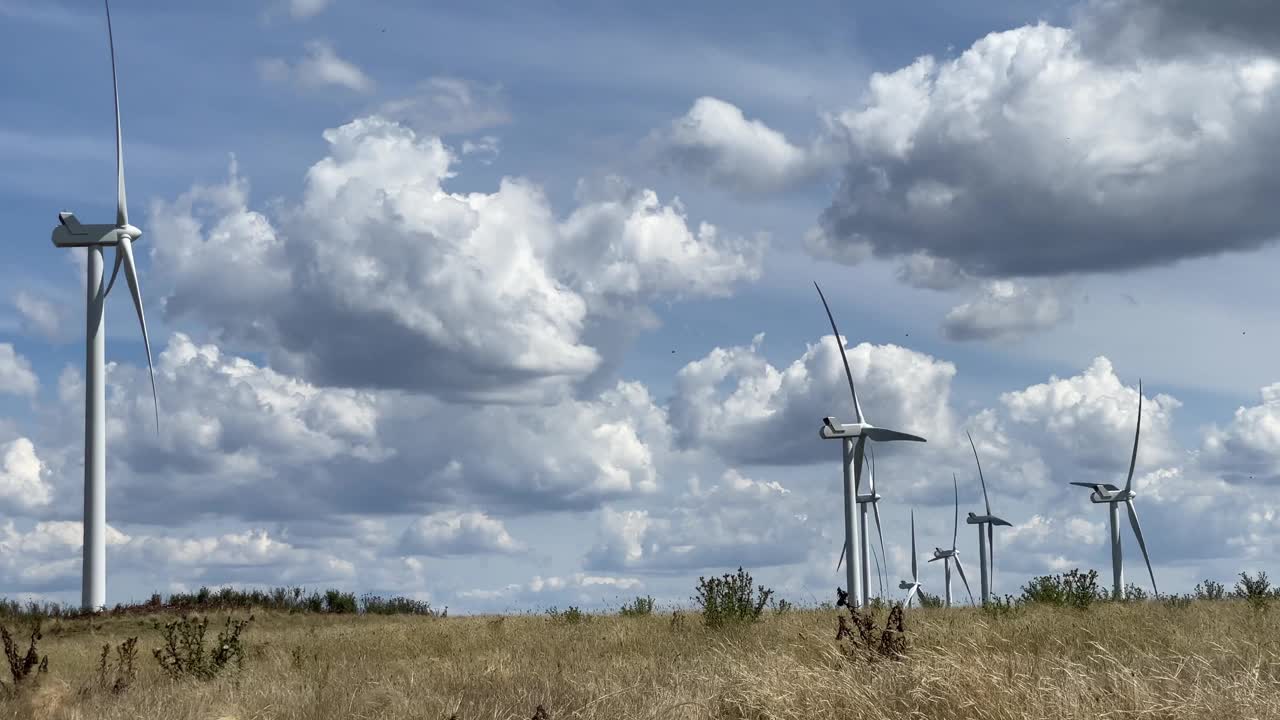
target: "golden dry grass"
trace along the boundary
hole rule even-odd
[[[903,662],[848,660],[835,640],[837,611],[812,610],[767,617],[757,625],[712,632],[689,616],[683,630],[673,629],[668,615],[638,618],[596,617],[578,626],[551,622],[546,617],[453,618],[293,615],[259,612],[244,637],[249,648],[245,671],[209,681],[169,681],[150,654],[161,642],[148,617],[48,622],[41,646],[49,655],[50,673],[15,699],[0,701],[0,717],[201,720],[275,718],[530,718],[541,704],[552,720],[575,718],[938,718],[1280,718],[1280,607],[1262,613],[1237,600],[1174,608],[1155,603],[1097,606],[1087,611],[1034,607],[997,619],[973,609],[912,611],[907,614],[908,658]],[[117,643],[132,635],[140,636],[137,681],[120,695],[91,690],[103,642]],[[222,617],[212,616],[210,641]]]

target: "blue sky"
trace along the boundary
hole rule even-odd
[[[1265,566],[1278,504],[1280,393],[1271,391],[1279,326],[1269,310],[1280,215],[1270,208],[1278,60],[1267,41],[1280,22],[1243,3],[1158,5],[1139,0],[949,4],[810,3],[782,14],[772,6],[525,2],[521,7],[288,0],[200,7],[120,0],[113,6],[131,217],[145,232],[137,251],[157,367],[163,432],[151,430],[141,338],[126,298],[108,302],[109,440],[109,603],[204,584],[294,583],[416,595],[465,611],[603,602],[639,593],[687,603],[697,577],[745,566],[787,596],[830,595],[840,535],[838,454],[815,437],[821,416],[847,412],[842,372],[812,281],[831,298],[871,419],[928,436],[928,447],[886,451],[880,468],[885,532],[895,579],[907,570],[907,510],[916,508],[923,548],[949,535],[951,472],[960,473],[962,505],[979,499],[964,429],[977,438],[998,512],[1016,524],[1001,543],[1000,590],[1077,565],[1107,570],[1104,515],[1065,483],[1085,477],[1122,482],[1140,376],[1146,392],[1138,500],[1162,591]],[[0,300],[0,501],[5,509],[0,568],[5,593],[78,599],[82,466],[83,258],[47,242],[59,209],[92,223],[111,218],[114,187],[110,77],[103,9],[94,3],[0,1],[0,38],[22,62],[0,78],[0,206],[12,229]],[[1211,539],[1186,539],[1189,523]]]

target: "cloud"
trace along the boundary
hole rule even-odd
[[[314,40],[307,43],[306,56],[292,63],[280,58],[261,59],[258,64],[259,73],[265,81],[281,83],[292,81],[301,87],[314,90],[335,86],[362,93],[371,92],[375,83],[356,65],[338,56],[328,41]]]
[[[508,532],[501,521],[490,517],[481,512],[445,511],[420,518],[404,531],[400,543],[400,551],[405,554],[439,556],[477,555],[491,553],[513,553],[525,550],[524,545],[516,541]]]
[[[998,280],[985,283],[978,297],[952,308],[941,323],[944,335],[951,340],[962,341],[1019,338],[1052,328],[1070,319],[1071,311],[1064,298],[1062,288],[1042,283],[1030,284],[1008,280]]]
[[[1002,393],[1000,400],[1010,419],[1017,424],[1031,426],[1047,434],[1046,450],[1056,448],[1067,452],[1074,462],[1086,469],[1107,470],[1123,478],[1132,445],[1138,406],[1137,389],[1122,384],[1108,358],[1098,356],[1082,374],[1067,378],[1051,377],[1048,382],[1028,387],[1024,390]],[[1137,461],[1142,467],[1179,461],[1182,457],[1171,434],[1172,412],[1182,404],[1170,395],[1160,394],[1143,399],[1142,432]]]
[[[324,132],[331,154],[310,168],[300,203],[281,207],[273,220],[247,206],[247,185],[234,170],[226,186],[195,187],[172,203],[157,204],[149,222],[158,240],[152,247],[154,287],[170,289],[163,301],[167,320],[197,319],[213,329],[220,342],[267,352],[272,366],[322,384],[428,391],[450,399],[482,402],[556,399],[619,357],[627,344],[600,335],[629,335],[648,323],[647,302],[688,297],[723,296],[737,283],[759,277],[762,243],[729,237],[705,222],[692,231],[678,201],[664,206],[652,191],[625,189],[576,208],[564,222],[557,221],[542,190],[527,180],[506,177],[494,193],[455,194],[443,189],[456,155],[441,142],[375,115]]]
[[[660,509],[616,510],[609,506],[600,510],[598,540],[583,557],[586,570],[664,573],[723,568],[746,564],[756,567],[784,565],[804,560],[819,537],[817,524],[809,523],[801,501],[777,482],[755,481],[730,468],[722,474],[720,482],[702,490],[695,481],[688,490]]]
[[[107,366],[109,475],[118,498],[112,516],[121,521],[185,525],[210,514],[247,520],[296,522],[346,513],[370,515],[427,514],[470,504],[510,516],[557,510],[588,510],[610,500],[649,496],[659,489],[660,468],[672,447],[665,413],[638,382],[620,382],[593,397],[545,405],[452,404],[428,396],[317,386],[174,332],[157,358],[156,377],[161,407],[161,433],[154,430],[146,368],[112,363]],[[73,494],[83,411],[83,380],[70,366],[59,379],[58,405],[40,412],[52,476],[64,480],[67,492],[58,492],[57,514],[79,514]]]
[[[327,6],[331,4],[332,0],[288,0],[289,12],[292,17],[296,19],[303,19],[312,17],[323,11]]]
[[[51,341],[61,340],[64,334],[64,316],[58,305],[25,291],[19,291],[14,295],[13,303],[20,316],[21,327],[24,332],[40,336]]]
[[[1280,213],[1272,199],[1280,185],[1275,155],[1280,61],[1260,50],[1238,49],[1115,65],[1088,54],[1076,30],[1040,24],[986,35],[954,60],[942,61],[927,56],[898,71],[874,74],[862,104],[835,117],[852,152],[841,187],[821,219],[828,244],[869,245],[880,258],[924,253],[980,277],[1058,275],[1164,265],[1176,260],[1256,248],[1280,234]]]
[[[508,109],[504,91],[501,85],[485,85],[455,77],[437,76],[421,81],[411,95],[383,103],[376,110],[377,115],[411,128],[420,134],[444,136],[470,134],[478,131],[509,124],[512,119]],[[483,138],[480,142],[493,144],[496,154],[496,139]],[[466,143],[462,151],[466,154]]]
[[[1132,62],[1140,58],[1172,58],[1183,55],[1203,55],[1215,52],[1246,52],[1252,50],[1270,50],[1280,38],[1280,10],[1274,4],[1249,0],[1225,0],[1208,4],[1192,0],[1091,0],[1076,6],[1074,13],[1084,49],[1091,54],[1116,62]]]
[[[7,443],[0,444],[0,500],[27,511],[49,504],[51,497],[51,488],[45,476],[47,471],[45,466],[37,455],[34,445],[28,438],[20,437]]]
[[[737,106],[713,97],[704,96],[697,99],[687,113],[653,136],[663,160],[688,172],[704,176],[708,182],[729,187],[741,193],[769,193],[803,183],[833,168],[839,161],[839,154],[818,139],[808,149],[794,145],[781,133],[754,119],[748,120]]]
[[[840,354],[831,336],[823,336],[785,369],[776,369],[758,352],[764,336],[760,335],[747,347],[716,348],[704,357],[688,364],[677,373],[675,394],[670,405],[671,422],[682,444],[711,447],[729,463],[802,464],[829,458],[835,449],[817,438],[820,419],[831,414],[851,421],[851,403]],[[900,346],[863,343],[846,350],[863,409],[876,425],[918,434],[933,442],[945,441],[953,431],[953,419],[948,403],[951,380],[957,369],[951,364]]]
[[[38,389],[39,381],[30,364],[25,357],[17,353],[13,345],[8,343],[0,343],[0,393],[9,393],[21,396],[34,396]]]
[[[973,282],[972,278],[951,261],[934,257],[924,252],[915,252],[902,258],[898,267],[896,275],[901,282],[912,287],[942,291],[958,289]],[[870,255],[870,249],[863,245],[859,245],[863,250],[863,258]]]
[[[1257,483],[1269,482],[1280,477],[1280,383],[1275,383],[1260,389],[1262,402],[1258,405],[1237,408],[1231,421],[1221,428],[1214,423],[1204,432],[1201,462],[1208,467],[1224,472],[1236,482]]]

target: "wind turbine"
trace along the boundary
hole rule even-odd
[[[977,465],[982,485],[986,515],[977,517],[973,512],[969,512],[966,522],[978,526],[980,558],[980,593],[984,606],[989,602],[994,576],[994,566],[993,562],[994,550],[993,525],[1012,526],[1009,522],[992,515],[984,479],[975,445],[970,434],[966,431]]]
[[[887,565],[887,558],[885,554],[882,529],[877,503],[882,498],[875,492],[875,477],[874,452],[872,446],[867,446],[869,493],[857,496],[860,518],[860,536],[862,572],[861,581],[864,589],[863,602],[868,602],[869,588],[867,555],[867,504],[871,505],[879,539],[880,549],[880,557],[884,557]],[[877,559],[877,577],[881,587],[881,595],[883,595],[883,581],[880,571],[879,563]],[[841,558],[837,565],[837,572],[847,550],[847,545],[842,549]]]
[[[828,304],[819,286],[814,282],[828,316],[841,356],[852,397],[856,422],[849,425],[838,423],[830,416],[824,417],[820,437],[827,440],[839,439],[842,443],[845,532],[845,547],[849,549],[849,561],[846,565],[846,581],[853,607],[865,605],[868,599],[865,543],[859,543],[859,513],[854,511],[858,500],[857,491],[860,485],[865,441],[910,441],[925,442],[924,438],[898,431],[877,427],[867,422],[860,406],[844,346]]]
[[[910,582],[904,580],[900,582],[899,587],[908,591],[905,601],[905,606],[910,607],[912,601],[922,586],[918,579],[916,539],[914,525],[914,512],[912,509],[911,516],[911,535],[912,539],[911,554],[911,568],[912,578]]]
[[[945,585],[944,589],[945,606],[949,608],[952,600],[951,589],[951,561],[954,560],[958,571],[972,603],[973,599],[960,559],[956,544],[958,536],[958,482],[953,473],[953,483],[955,487],[955,518],[952,547],[948,550],[935,547],[934,555],[928,562],[943,560],[944,564]]]
[[[1118,600],[1124,598],[1123,576],[1123,565],[1118,513],[1118,504],[1123,502],[1126,507],[1130,522],[1148,569],[1154,591],[1158,596],[1158,590],[1133,501],[1137,494],[1132,488],[1132,484],[1141,425],[1142,384],[1139,378],[1138,389],[1139,401],[1134,443],[1131,457],[1131,461],[1125,488],[1121,490],[1113,485],[1104,483],[1073,482],[1069,484],[1093,489],[1089,499],[1096,504],[1109,504],[1110,528],[1113,569],[1113,597]]]
[[[85,247],[88,254],[88,277],[86,297],[85,470],[83,530],[82,608],[95,611],[105,607],[105,530],[106,526],[105,449],[104,314],[105,300],[122,265],[142,331],[153,393],[157,433],[159,429],[158,398],[156,392],[152,359],[132,245],[143,233],[128,221],[118,92],[113,41],[108,4],[105,0],[115,106],[117,186],[117,215],[115,224],[82,225],[71,212],[59,212],[59,225],[52,232],[52,243],[58,247]],[[115,261],[110,282],[103,288],[103,248],[115,247]]]

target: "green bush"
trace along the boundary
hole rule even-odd
[[[576,606],[569,606],[565,611],[560,611],[554,606],[546,611],[551,621],[570,625],[574,625],[586,622],[589,616]]]
[[[1221,583],[1207,579],[1202,583],[1198,583],[1195,587],[1193,592],[1196,600],[1222,600],[1225,596],[1225,586]]]
[[[1240,579],[1236,584],[1233,593],[1235,597],[1247,600],[1255,609],[1266,610],[1270,600],[1274,597],[1275,593],[1271,588],[1270,583],[1264,570],[1258,573],[1256,577],[1251,577],[1245,572],[1239,573]]]
[[[1037,603],[1083,609],[1087,608],[1094,602],[1105,599],[1106,594],[1099,586],[1097,580],[1098,575],[1096,570],[1090,570],[1086,573],[1082,573],[1076,568],[1063,575],[1045,575],[1034,578],[1022,588],[1021,603]]]
[[[758,589],[753,588],[751,576],[739,567],[736,575],[726,573],[720,578],[699,577],[697,593],[694,599],[701,608],[705,626],[716,628],[732,623],[753,622],[759,619],[773,592],[761,584]]]
[[[244,653],[241,634],[253,619],[252,614],[247,620],[234,620],[228,615],[223,632],[219,633],[216,646],[211,653],[205,649],[205,634],[208,623],[207,618],[185,616],[162,625],[157,621],[153,626],[162,633],[165,643],[164,647],[154,649],[153,654],[163,670],[174,679],[189,676],[201,679],[209,679],[217,675],[234,661],[238,670],[243,667]]]
[[[655,600],[650,596],[638,596],[629,604],[624,603],[620,609],[620,615],[628,617],[640,617],[652,615],[655,607]]]

